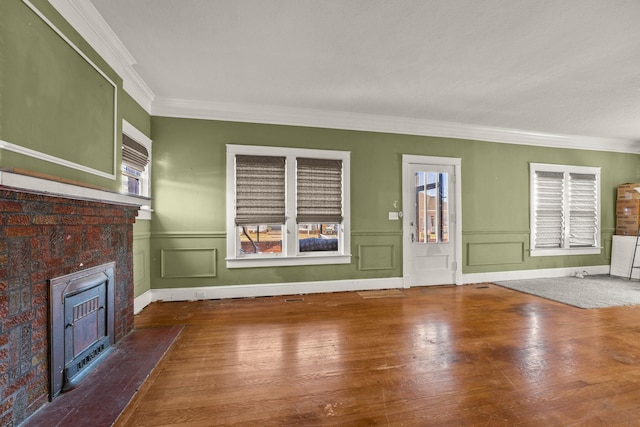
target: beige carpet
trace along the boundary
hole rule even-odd
[[[542,279],[529,279],[495,282],[495,284],[512,289],[581,308],[587,309],[640,304],[640,281],[605,275],[595,275],[582,278],[572,277],[566,277]]]

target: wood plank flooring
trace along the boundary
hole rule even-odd
[[[403,289],[404,297],[364,298],[354,292],[281,297],[150,304],[134,321],[137,328],[173,325],[186,325],[181,335],[119,419],[116,426],[368,426],[616,426],[640,425],[640,306],[583,310],[490,284]]]

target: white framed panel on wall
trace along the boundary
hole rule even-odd
[[[21,0],[23,4],[47,26],[40,28],[40,32],[48,27],[56,36],[47,39],[33,29],[35,40],[34,52],[30,53],[20,48],[16,34],[8,29],[5,39],[7,49],[18,52],[25,57],[18,58],[24,60],[42,57],[42,64],[27,69],[32,75],[27,77],[35,82],[32,86],[33,93],[24,93],[24,103],[13,102],[12,109],[3,109],[3,132],[0,141],[0,149],[12,152],[114,181],[117,176],[117,157],[119,129],[118,114],[118,85],[59,29],[29,0]],[[22,123],[14,118],[29,117],[46,117],[46,124],[41,120],[37,126],[10,126],[11,123]],[[52,46],[56,47],[55,53],[64,53],[64,58],[51,59],[54,50]],[[21,65],[17,65],[8,75],[17,75]],[[36,55],[38,50],[49,52],[49,55]],[[64,145],[62,152],[58,151]]]
[[[217,259],[217,249],[213,248],[180,248],[176,249],[161,249],[161,278],[165,279],[182,278],[212,278],[217,276],[217,269],[216,265]]]

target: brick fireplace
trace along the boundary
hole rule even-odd
[[[116,196],[113,201],[105,202],[65,196],[61,197],[13,189],[0,185],[0,425],[17,425],[48,401],[50,397],[50,370],[48,356],[49,336],[48,332],[49,280],[114,261],[114,337],[116,343],[133,329],[133,271],[132,260],[133,226],[138,209],[137,205],[120,202]]]

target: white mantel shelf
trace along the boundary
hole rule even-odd
[[[135,206],[139,208],[150,204],[150,198],[133,196],[66,183],[7,171],[0,171],[0,186],[26,192],[34,193],[77,200],[84,200],[123,205]]]

